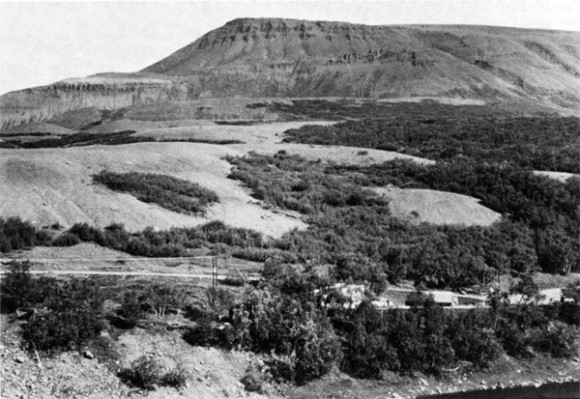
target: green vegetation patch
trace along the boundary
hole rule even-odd
[[[219,197],[212,191],[202,187],[197,184],[165,175],[155,174],[149,174],[133,172],[129,173],[118,173],[107,171],[101,171],[100,173],[93,176],[94,181],[102,184],[115,191],[128,193],[134,196],[141,201],[148,203],[155,203],[171,211],[187,214],[199,214],[205,212],[206,207],[214,203],[219,202]]]

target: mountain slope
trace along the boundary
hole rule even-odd
[[[514,102],[535,109],[539,108],[576,114],[580,108],[580,33],[479,26],[369,26],[335,22],[322,22],[276,19],[235,19],[140,72],[129,74],[103,74],[87,78],[71,79],[46,86],[8,93],[0,97],[1,126],[3,130],[23,123],[44,121],[70,110],[92,107],[112,109],[150,103],[175,102],[211,97],[368,97],[372,98],[425,97],[462,98],[484,100],[488,102]]]
[[[217,94],[226,92],[249,95],[305,97],[310,96],[395,97],[404,96],[451,96],[499,99],[532,97],[566,107],[580,104],[580,37],[579,33],[478,26],[370,26],[331,22],[317,22],[276,19],[239,19],[227,23],[143,71],[199,80],[200,90]],[[253,85],[248,92],[244,86],[251,81]]]

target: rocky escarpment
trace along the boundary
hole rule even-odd
[[[138,73],[132,74],[101,75],[85,79],[68,80],[47,86],[10,93],[0,97],[0,110],[3,128],[26,122],[40,121],[65,111],[89,106],[109,109],[151,102],[189,100],[207,97],[367,97],[371,98],[422,97],[465,98],[497,102],[509,101],[550,108],[561,112],[578,113],[580,106],[580,33],[479,26],[371,26],[334,22],[275,19],[236,19],[212,31],[185,47]]]
[[[181,94],[178,87],[171,80],[134,77],[123,77],[119,75],[94,77],[75,79],[68,79],[51,85],[33,88],[9,93],[0,97],[0,116],[2,131],[24,123],[43,121],[70,110],[92,107],[103,109],[115,109],[145,103],[162,101],[180,98]]]
[[[369,26],[334,22],[275,19],[238,19],[228,23],[144,70],[165,75],[188,77],[196,82],[191,92],[213,95],[234,94],[270,96],[343,96],[384,98],[403,96],[430,96],[465,97],[491,100],[524,99],[558,107],[577,109],[580,104],[580,77],[578,72],[580,40],[580,33],[478,26]]]

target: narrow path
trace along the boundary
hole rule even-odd
[[[133,276],[156,277],[168,277],[189,278],[210,279],[212,278],[211,274],[198,274],[176,273],[137,272],[95,271],[60,270],[31,270],[30,273],[34,275],[91,275],[114,276]],[[259,277],[253,276],[244,277],[246,281],[255,281],[259,280]],[[221,274],[216,276],[218,280],[223,280],[227,278],[227,275]],[[0,277],[8,273],[7,271],[0,271]]]

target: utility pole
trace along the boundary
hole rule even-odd
[[[218,268],[218,263],[217,256],[213,256],[212,259],[212,285],[215,291],[216,287],[217,288]]]

